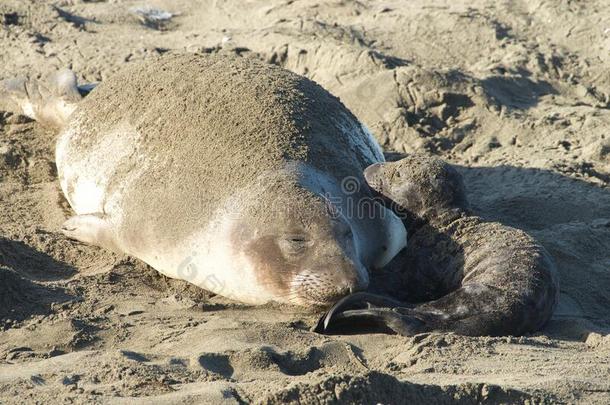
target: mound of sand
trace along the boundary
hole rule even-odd
[[[0,334],[0,402],[191,402],[330,403],[393,402],[528,403],[572,402],[610,403],[610,337],[610,69],[610,12],[604,0],[502,3],[440,1],[435,3],[388,1],[231,1],[196,4],[189,1],[39,1],[4,0],[0,6],[0,79],[28,74],[37,77],[60,67],[72,67],[84,83],[103,80],[128,64],[168,52],[227,52],[276,64],[312,78],[336,96],[373,132],[388,153],[419,151],[445,158],[457,165],[464,176],[469,200],[477,215],[528,231],[542,242],[555,259],[561,279],[560,306],[543,332],[527,337],[479,338],[430,333],[409,338],[385,335],[320,336],[309,331],[318,315],[271,307],[249,308],[161,277],[138,261],[67,240],[57,231],[70,212],[58,189],[54,164],[54,134],[20,116],[0,111],[0,299],[3,330]],[[174,15],[155,24],[133,11],[135,6],[159,9],[146,15]]]

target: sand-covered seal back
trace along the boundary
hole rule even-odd
[[[246,187],[265,171],[274,170],[288,160],[304,161],[321,170],[343,177],[361,173],[378,152],[375,144],[362,133],[365,149],[355,147],[347,131],[363,131],[354,116],[334,97],[310,80],[277,67],[256,60],[231,56],[203,55],[180,55],[163,57],[156,61],[130,67],[101,84],[81,103],[69,126],[78,128],[78,139],[72,136],[70,156],[90,147],[109,133],[115,132],[135,138],[132,154],[147,156],[146,180],[133,185],[123,203],[123,210],[127,212],[127,205],[141,208],[129,211],[150,215],[155,212],[179,211],[193,214],[179,218],[185,222],[178,227],[173,217],[170,224],[160,220],[150,232],[162,232],[171,240],[182,237],[187,230],[207,220],[204,216],[212,214],[220,201],[227,198],[237,188]],[[125,172],[133,170],[134,159],[126,159],[126,163],[118,165],[108,184],[108,188],[121,188]],[[125,218],[125,226],[129,227],[146,218],[135,216]],[[173,199],[158,199],[149,197],[157,193],[173,195]],[[200,188],[186,187],[186,185],[200,183]]]

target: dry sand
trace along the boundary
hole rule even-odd
[[[336,95],[373,131],[388,152],[422,151],[442,157],[460,166],[476,214],[522,229],[537,237],[555,258],[561,277],[560,305],[548,326],[538,335],[515,338],[470,338],[447,334],[427,334],[408,338],[384,335],[320,336],[308,331],[317,316],[268,307],[252,309],[163,278],[138,261],[66,240],[57,229],[71,213],[59,190],[53,162],[54,134],[18,115],[0,113],[0,403],[134,402],[150,403],[340,402],[371,403],[431,402],[610,403],[610,9],[606,0],[575,1],[384,1],[171,1],[1,0],[0,5],[0,79],[27,74],[36,76],[60,67],[72,67],[84,82],[103,80],[127,64],[165,52],[231,52],[264,59],[310,77]],[[171,21],[159,22],[132,12],[136,6],[151,6],[177,14]]]

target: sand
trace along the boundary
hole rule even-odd
[[[45,403],[167,403],[322,402],[385,403],[416,402],[610,403],[610,149],[610,12],[604,0],[581,2],[532,0],[527,2],[447,1],[430,2],[264,1],[61,1],[5,0],[0,3],[0,79],[27,74],[37,77],[60,67],[73,67],[82,82],[102,81],[130,63],[168,52],[229,52],[274,63],[310,77],[339,98],[373,132],[388,153],[424,152],[449,160],[462,172],[473,211],[479,216],[521,229],[535,236],[555,258],[561,281],[560,305],[542,332],[526,337],[476,338],[434,333],[409,338],[385,335],[320,336],[309,331],[318,315],[271,307],[248,308],[162,277],[139,261],[68,240],[57,231],[71,212],[59,190],[53,160],[54,134],[19,115],[0,113],[0,403],[40,402]],[[142,7],[155,7],[175,15],[170,21],[142,16]]]

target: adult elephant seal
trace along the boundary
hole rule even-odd
[[[100,84],[81,101],[73,72],[59,72],[47,86],[14,80],[4,83],[4,90],[31,117],[62,128],[56,146],[56,162],[62,190],[77,215],[64,222],[63,233],[77,240],[133,255],[169,277],[183,279],[215,293],[250,304],[261,304],[272,301],[310,306],[329,305],[348,293],[366,288],[369,282],[368,271],[383,267],[406,243],[406,231],[401,221],[387,209],[376,204],[354,213],[357,202],[371,196],[362,173],[372,163],[383,161],[381,150],[370,134],[338,99],[307,78],[253,59],[230,56],[173,55],[131,66]]]
[[[409,246],[396,257],[384,270],[388,280],[378,277],[378,289],[398,299],[360,292],[344,298],[321,320],[318,331],[362,327],[363,323],[376,328],[382,327],[404,335],[435,331],[456,333],[466,335],[520,335],[541,329],[551,316],[557,300],[559,290],[555,267],[547,251],[525,232],[493,222],[487,222],[469,212],[466,195],[461,177],[455,169],[441,160],[414,154],[396,162],[375,164],[365,170],[365,176],[370,186],[379,192],[389,206],[403,214],[410,235]]]

